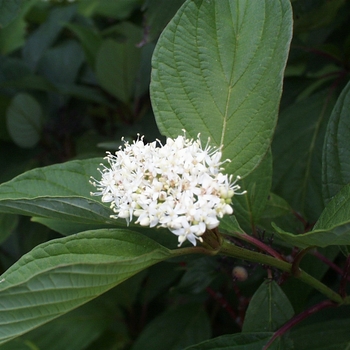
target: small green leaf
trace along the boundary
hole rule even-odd
[[[275,226],[274,226],[279,237],[290,244],[294,245],[301,248],[305,248],[310,246],[325,247],[331,245],[350,245],[350,184],[342,189],[327,205],[319,219],[316,223],[312,231],[299,235],[295,235],[284,231]]]
[[[228,1],[187,0],[164,30],[157,44],[152,61],[151,99],[158,126],[162,134],[172,137],[179,136],[184,128],[190,137],[195,138],[200,131],[204,143],[210,136],[212,144],[223,145],[223,159],[228,158],[232,161],[226,165],[226,172],[244,177],[257,166],[268,150],[277,119],[277,114],[282,88],[282,80],[290,43],[292,23],[290,2],[285,0],[273,1]]]
[[[257,332],[253,333],[249,333],[231,334],[221,336],[201,343],[187,348],[184,350],[261,350],[268,342],[273,335],[273,333],[269,332]],[[289,350],[294,349],[291,343],[278,338],[273,343],[269,348],[269,350]]]
[[[144,350],[146,345],[147,349],[158,350],[171,350],[184,349],[185,347],[207,339],[211,337],[210,321],[202,306],[194,304],[196,305],[184,305],[175,309],[175,310],[166,311],[152,321],[141,334],[135,343],[131,350]]]
[[[19,146],[25,148],[33,148],[40,140],[43,123],[43,118],[41,106],[30,94],[20,93],[15,96],[11,102],[6,114],[8,131],[14,142]]]
[[[350,182],[350,146],[349,142],[350,132],[350,120],[349,116],[350,102],[350,81],[340,95],[334,108],[327,127],[323,152],[323,157],[322,161],[323,167],[322,171],[323,197],[326,204],[342,187]]]
[[[294,311],[288,299],[276,282],[268,280],[264,282],[254,294],[249,304],[246,314],[242,330],[244,332],[267,331],[275,331],[290,319],[294,315]]]
[[[234,236],[235,234],[233,233],[237,232],[240,233],[244,233],[244,232],[240,226],[235,216],[233,215],[229,215],[231,216],[226,215],[220,220],[219,231],[226,234]]]
[[[172,252],[143,235],[131,231],[114,229],[116,230],[105,230],[87,231],[79,234],[50,241],[40,245],[25,255],[1,276],[0,291],[0,345],[61,315],[87,302],[148,267],[158,262],[171,257]]]
[[[111,39],[107,39],[102,42],[96,57],[96,72],[97,78],[103,88],[116,97],[125,103],[129,103],[135,92],[135,80],[140,67],[141,51],[136,45],[141,39],[141,29],[129,23],[124,23],[120,28],[121,34],[126,37],[125,42],[118,42]]]

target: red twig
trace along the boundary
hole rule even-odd
[[[285,324],[279,329],[277,330],[269,341],[263,348],[263,350],[267,350],[270,346],[277,338],[282,336],[294,326],[313,314],[325,308],[337,306],[337,304],[336,304],[330,300],[325,300],[320,303],[315,305],[299,314],[295,316]]]
[[[264,251],[277,259],[284,261],[286,261],[286,260],[282,255],[277,252],[271,247],[262,242],[256,238],[247,234],[243,233],[245,234],[240,234],[240,238],[254,245],[262,251]]]

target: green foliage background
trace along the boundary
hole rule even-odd
[[[295,258],[299,248],[319,247],[303,258],[301,265],[303,269],[335,290],[342,288],[341,267],[349,268],[350,220],[350,3],[344,0],[276,0],[272,1],[226,0],[82,0],[78,1],[0,0],[0,268],[2,275],[0,291],[0,349],[261,349],[287,321],[324,299],[322,295],[298,280],[262,265],[221,256],[187,255],[176,248],[176,238],[164,230],[142,229],[135,225],[126,228],[124,221],[110,219],[110,209],[90,194],[89,176],[99,177],[97,168],[107,150],[117,150],[123,137],[129,141],[142,134],[146,142],[178,136],[185,128],[188,136],[195,138],[200,131],[202,139],[223,146],[224,158],[231,159],[226,172],[244,177],[239,184],[249,193],[234,200],[235,217],[225,218],[220,225],[222,232],[244,231],[270,245],[290,259]],[[349,324],[349,305],[321,311],[300,323],[273,343],[270,349],[343,349],[350,345]],[[244,282],[231,277],[235,266],[243,266],[249,276]]]

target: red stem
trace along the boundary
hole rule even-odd
[[[266,252],[277,259],[284,261],[286,261],[286,260],[282,255],[277,252],[271,247],[270,247],[256,238],[245,233],[243,234],[239,234],[242,239],[250,243],[251,243],[257,247],[261,250]]]
[[[267,350],[270,346],[277,338],[282,336],[294,326],[313,314],[325,308],[337,306],[337,304],[336,304],[330,300],[325,300],[320,303],[315,305],[299,314],[295,316],[285,324],[279,329],[277,330],[269,341],[264,347],[263,350]]]

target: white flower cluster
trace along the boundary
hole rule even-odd
[[[130,144],[126,141],[114,155],[107,153],[107,159],[110,167],[104,167],[100,171],[102,176],[101,180],[92,179],[91,183],[99,190],[91,195],[102,195],[102,202],[111,202],[111,207],[116,214],[110,217],[117,218],[125,218],[128,222],[137,217],[136,223],[149,227],[159,226],[167,228],[178,237],[179,247],[186,239],[196,246],[196,240],[202,241],[201,235],[208,229],[213,229],[219,225],[218,218],[222,218],[225,214],[232,214],[231,200],[240,188],[236,183],[239,178],[232,182],[232,177],[222,174],[220,166],[224,163],[221,159],[222,154],[220,149],[208,145],[203,149],[198,135],[198,140],[187,139],[183,136],[179,136],[175,139],[168,138],[164,146],[158,141],[145,145],[142,137]]]

